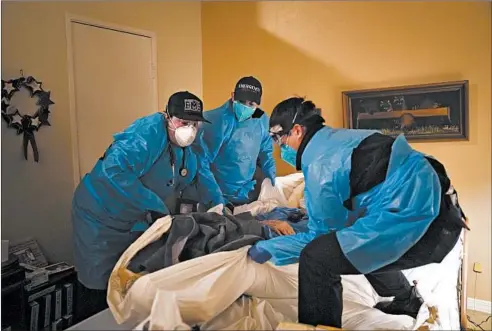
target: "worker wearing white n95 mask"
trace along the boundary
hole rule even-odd
[[[193,189],[197,171],[197,159],[190,146],[195,139],[198,124],[203,121],[203,103],[199,98],[188,92],[178,92],[171,96],[165,111],[140,118],[123,131],[114,135],[114,141],[95,165],[92,171],[84,176],[77,188],[73,199],[72,216],[75,247],[75,262],[79,280],[83,286],[81,292],[93,290],[90,296],[94,298],[98,289],[105,305],[105,291],[110,274],[119,257],[140,234],[156,219],[165,215],[191,211],[196,211],[197,199],[196,193]],[[93,300],[92,305],[97,311],[97,304]],[[89,306],[84,313],[89,313]]]
[[[252,199],[252,192],[255,187],[256,181],[254,180],[255,172],[258,166],[263,176],[269,179],[274,183],[276,175],[275,161],[272,155],[273,151],[273,144],[268,130],[269,118],[259,107],[262,95],[262,87],[260,82],[253,77],[244,77],[239,80],[230,99],[218,108],[204,113],[205,118],[209,120],[212,124],[204,124],[201,128],[194,144],[197,151],[200,164],[199,173],[199,188],[206,188],[201,194],[201,202],[209,206],[223,204],[231,208],[235,206],[247,203]]]

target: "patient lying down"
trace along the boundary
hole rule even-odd
[[[129,264],[128,269],[136,273],[151,273],[184,261],[212,253],[224,251],[230,251],[253,244],[260,240],[269,239],[281,235],[289,235],[306,231],[307,218],[299,209],[277,208],[270,213],[254,216],[249,213],[237,215],[220,215],[216,213],[195,213],[174,216],[171,229],[158,240],[150,244],[139,252]]]

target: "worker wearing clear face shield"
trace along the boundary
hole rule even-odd
[[[91,172],[85,175],[75,191],[72,207],[72,215],[75,258],[75,262],[82,293],[87,293],[89,306],[80,308],[83,314],[89,315],[103,309],[106,305],[105,292],[110,274],[119,257],[140,234],[158,218],[169,215],[195,211],[198,201],[194,187],[197,170],[197,159],[190,146],[195,138],[200,122],[206,121],[203,117],[203,103],[198,97],[188,92],[177,92],[171,96],[164,112],[150,115],[137,120],[123,131],[114,135],[114,141],[95,165]]]

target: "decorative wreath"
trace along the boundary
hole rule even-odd
[[[35,162],[39,162],[39,154],[34,134],[43,126],[51,126],[48,120],[50,112],[49,107],[55,103],[50,98],[50,92],[42,90],[42,82],[37,81],[34,77],[30,76],[25,79],[21,69],[21,77],[6,81],[2,80],[2,93],[1,108],[2,118],[6,121],[8,126],[17,130],[17,134],[23,134],[23,150],[25,159],[27,160],[27,149],[29,142],[32,148]],[[37,97],[36,105],[38,108],[34,115],[24,114],[18,109],[16,105],[11,104],[12,98],[15,94],[23,89],[29,90],[31,98]]]

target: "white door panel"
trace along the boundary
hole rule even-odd
[[[97,160],[111,143],[113,134],[122,130],[138,118],[156,112],[155,103],[156,99],[155,90],[152,38],[144,36],[72,21],[71,24],[73,78],[78,148],[79,170],[81,178],[91,170]]]

